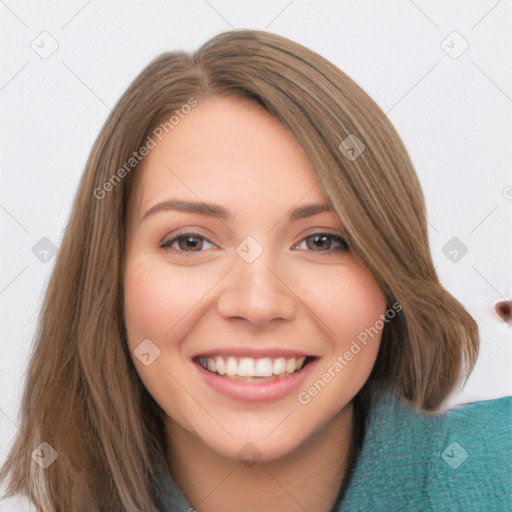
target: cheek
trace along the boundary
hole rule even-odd
[[[139,337],[161,340],[184,318],[201,296],[201,291],[204,286],[193,274],[184,270],[170,269],[169,265],[141,260],[127,261],[125,272],[125,284],[124,289],[126,326],[132,342]]]
[[[211,265],[207,267],[171,265],[162,258],[156,258],[152,255],[143,254],[139,256],[128,257],[125,265],[124,280],[124,300],[125,322],[130,345],[136,344],[138,340],[148,338],[158,343],[177,345],[209,305],[208,299],[212,290],[226,272],[225,264]]]
[[[306,291],[311,301],[307,304],[319,319],[317,324],[321,325],[329,341],[329,347],[314,373],[298,395],[298,401],[310,415],[313,411],[319,421],[318,430],[353,399],[367,380],[374,365],[378,353],[382,331],[381,317],[386,311],[386,301],[384,295],[371,274],[364,268],[355,262],[342,267],[327,270],[323,280],[315,281],[326,283],[322,290],[318,285]]]
[[[132,342],[141,337],[153,339],[159,337],[167,323],[167,330],[171,327],[174,319],[170,314],[174,311],[179,315],[172,302],[173,290],[163,272],[156,266],[152,267],[141,262],[128,262],[125,271],[125,285],[124,290],[126,327],[129,334],[129,338]]]
[[[380,319],[380,315],[385,313],[386,303],[384,295],[370,272],[355,261],[347,265],[333,268],[326,267],[324,276],[317,272],[314,280],[310,280],[313,284],[303,290],[304,301],[321,321],[320,323],[331,340],[340,348],[355,338],[366,329],[372,327]]]
[[[315,399],[315,406],[327,416],[357,393],[367,379],[374,365],[379,349],[383,325],[381,319],[386,310],[386,300],[377,283],[369,271],[354,260],[342,266],[323,268],[324,276],[318,275],[314,282],[316,286],[309,287],[304,296],[309,298],[307,304],[319,319],[317,324],[322,327],[329,341],[329,346],[323,359],[311,381],[312,386],[319,380],[318,389],[323,389],[324,384],[328,390],[322,391],[321,398]]]
[[[186,381],[187,368],[181,359],[180,352],[181,342],[193,322],[200,298],[209,289],[207,280],[196,277],[186,269],[172,268],[164,262],[157,262],[154,258],[143,257],[127,259],[124,277],[125,322],[129,347],[136,370],[148,392],[169,416],[180,419],[181,424],[186,425],[188,420],[181,412],[189,410],[191,406],[178,383]],[[147,366],[141,363],[134,354],[139,344],[146,339],[152,340],[160,350],[159,355]],[[167,371],[172,368],[172,378]],[[172,396],[172,402],[168,399]]]

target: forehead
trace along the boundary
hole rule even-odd
[[[262,207],[271,203],[295,203],[301,199],[318,202],[323,200],[323,193],[318,180],[304,154],[288,131],[274,118],[260,106],[253,102],[230,98],[216,98],[202,101],[150,151],[143,162],[136,184],[137,203],[143,208],[177,193],[188,198],[214,201],[220,203],[231,203],[241,206],[257,202]]]

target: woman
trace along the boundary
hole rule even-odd
[[[440,284],[431,261],[422,191],[404,146],[382,111],[352,80],[322,57],[284,38],[264,32],[234,31],[216,36],[192,55],[177,51],[160,56],[137,77],[112,111],[89,157],[46,296],[24,396],[21,429],[1,474],[10,481],[9,493],[24,493],[42,510],[152,510],[247,511],[439,509],[509,510],[509,398],[491,400],[446,412],[445,401],[467,379],[478,354],[478,331],[474,320]]]

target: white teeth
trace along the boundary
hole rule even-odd
[[[233,357],[229,357],[226,366],[226,374],[229,376],[234,376],[238,374],[238,365],[236,359]]]
[[[238,366],[238,376],[245,377],[251,377],[255,376],[255,363],[253,359],[251,358],[242,358]]]
[[[279,358],[273,361],[273,374],[275,375],[279,375],[283,374],[286,370],[286,360],[283,358]]]
[[[269,358],[264,358],[256,360],[255,369],[255,376],[260,377],[268,377],[272,376],[273,370],[272,360]]]
[[[288,373],[292,373],[295,371],[296,367],[296,362],[295,358],[290,358],[292,359],[288,359],[286,363],[286,372]]]
[[[224,359],[220,357],[216,357],[215,360],[216,372],[221,375],[225,375],[226,373],[226,368]]]
[[[306,357],[293,358],[288,358],[280,357],[275,359],[267,358],[257,358],[243,357],[238,359],[232,356],[226,359],[220,356],[204,358],[206,357],[199,357],[199,364],[210,372],[229,377],[269,377],[282,375],[286,373],[291,374],[301,369],[304,365]]]

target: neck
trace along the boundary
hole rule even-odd
[[[201,512],[256,512],[273,512],[314,510],[320,512],[330,512],[345,481],[353,453],[353,408],[350,404],[334,418],[291,453],[276,460],[260,461],[250,467],[237,460],[226,457],[210,449],[197,438],[171,420],[167,419],[167,429],[169,440],[170,468],[175,480],[191,504]]]

